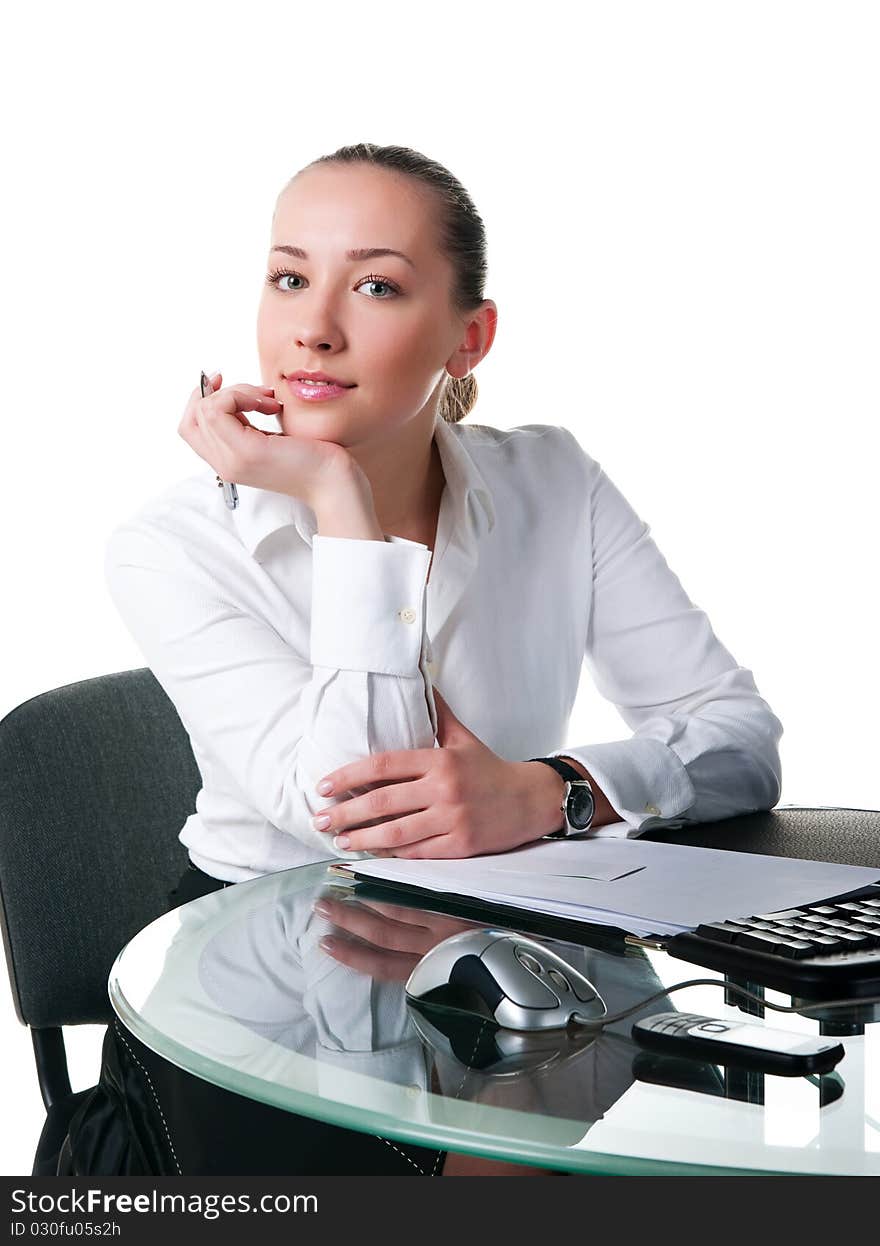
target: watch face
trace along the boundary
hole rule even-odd
[[[572,783],[566,809],[567,821],[577,830],[586,830],[590,827],[594,811],[594,801],[592,793],[588,786],[577,783]]]

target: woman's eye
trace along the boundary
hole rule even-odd
[[[381,277],[374,275],[370,275],[358,283],[358,287],[365,284],[374,287],[374,294],[370,297],[377,297],[381,302],[389,297],[389,293],[392,295],[399,293],[399,288],[389,281]],[[375,295],[375,287],[379,287],[385,291],[385,293]]]
[[[274,287],[289,290],[293,288],[297,289],[300,287],[293,287],[289,286],[283,287],[278,287],[278,284],[281,279],[286,279],[291,278],[300,281],[304,280],[299,274],[287,270],[279,269],[270,273],[267,278],[267,284]]]

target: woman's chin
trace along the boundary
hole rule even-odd
[[[318,441],[329,441],[343,446],[347,439],[339,422],[315,417],[308,411],[301,414],[285,411],[284,419],[280,423],[280,431],[283,435]]]

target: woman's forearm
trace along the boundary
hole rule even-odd
[[[376,515],[369,483],[356,476],[341,479],[324,490],[312,504],[320,535],[384,541],[384,536]],[[562,818],[557,813],[564,788],[561,779],[544,766],[530,766],[529,773],[531,780],[544,788],[540,805],[541,815],[549,819],[550,829],[556,829]],[[594,828],[620,820],[620,815],[613,809],[605,795],[580,762],[570,757],[562,757],[591,783],[595,802]]]
[[[318,535],[384,541],[384,536],[376,515],[369,482],[354,475],[340,479],[324,489],[312,504],[317,521]]]

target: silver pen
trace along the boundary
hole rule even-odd
[[[226,505],[230,509],[235,509],[238,505],[238,496],[236,485],[230,482],[224,482],[219,475],[216,476],[218,487],[222,486],[224,500]],[[213,388],[207,375],[201,370],[201,395],[203,398],[213,392]]]

